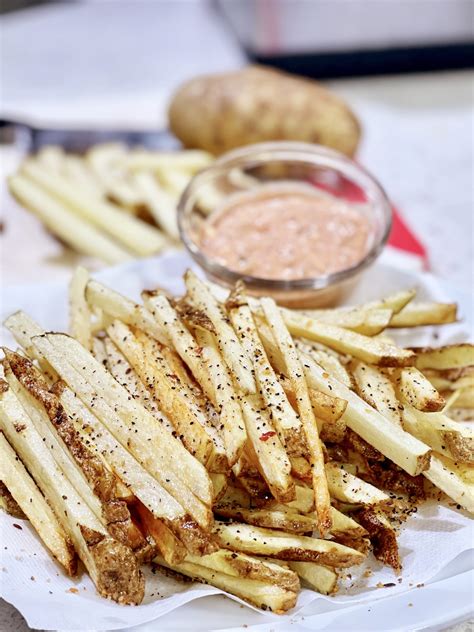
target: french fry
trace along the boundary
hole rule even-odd
[[[309,459],[312,470],[312,480],[315,497],[315,504],[319,530],[323,536],[330,529],[331,525],[329,493],[324,468],[324,458],[318,432],[317,423],[315,419],[307,386],[304,376],[304,371],[290,335],[286,327],[280,312],[272,299],[261,299],[261,305],[266,319],[281,351],[285,366],[296,397],[297,405],[309,452]]]
[[[416,367],[421,370],[428,368],[442,370],[448,369],[461,368],[474,365],[474,345],[469,343],[461,343],[435,348],[424,347],[420,348],[414,347],[413,349],[416,353]]]
[[[86,291],[86,298],[90,305],[102,310],[114,319],[118,319],[127,324],[141,329],[163,344],[167,344],[169,341],[167,335],[155,320],[151,314],[144,306],[137,304],[120,294],[96,281],[92,280],[87,284]]]
[[[243,393],[255,393],[256,387],[254,378],[250,369],[251,363],[236,335],[219,305],[207,287],[192,271],[188,270],[185,275],[185,282],[188,294],[193,305],[203,311],[208,317],[212,323],[222,356],[233,373],[234,377]]]
[[[101,420],[112,432],[165,488],[174,495],[200,526],[207,527],[212,520],[208,507],[212,501],[212,487],[208,476],[202,465],[190,455],[179,441],[168,434],[140,404],[131,398],[128,394],[94,358],[75,341],[61,334],[46,334],[34,338],[34,343],[38,350],[55,368],[62,378],[78,395],[88,407],[92,407]]]
[[[441,370],[439,371],[431,369],[424,369],[423,372],[424,375],[438,391],[455,391],[461,389],[474,389],[474,367],[470,366],[459,369]]]
[[[285,323],[293,336],[298,336],[322,343],[341,353],[350,355],[365,362],[383,366],[408,366],[414,364],[415,356],[412,351],[406,350],[370,337],[339,327],[318,321],[283,308],[282,312]]]
[[[32,343],[31,339],[36,335],[40,335],[45,332],[35,321],[22,311],[18,311],[7,318],[3,324],[11,333],[16,341],[25,351],[29,358],[37,360],[40,367],[45,375],[50,379],[55,380],[57,376],[54,370],[41,356],[37,351]]]
[[[115,243],[112,238],[105,234],[97,227],[90,223],[87,219],[77,216],[67,205],[60,201],[29,178],[22,175],[15,175],[8,179],[9,190],[16,199],[38,217],[50,231],[79,253],[96,258],[112,265],[125,262],[131,260],[131,254],[129,250]]]
[[[0,405],[0,426],[9,441],[24,462],[28,463],[30,472],[51,506],[87,569],[91,578],[100,594],[120,603],[138,604],[142,601],[144,593],[144,580],[139,570],[137,561],[130,548],[111,538],[100,521],[92,511],[54,459],[49,449],[13,393],[9,390],[2,394]]]
[[[213,509],[217,515],[227,518],[231,518],[255,526],[281,530],[292,533],[306,533],[311,532],[317,529],[317,524],[314,518],[293,512],[286,512],[268,509],[248,509],[240,507],[222,506],[219,505]]]
[[[21,173],[32,180],[50,195],[85,220],[96,226],[115,239],[136,256],[148,256],[161,251],[166,243],[166,239],[157,229],[130,215],[122,212],[119,207],[106,201],[98,200],[81,189],[72,190],[68,181],[62,176],[47,171],[33,161],[30,160],[22,164]]]
[[[183,561],[186,556],[186,548],[178,538],[162,519],[156,518],[153,514],[145,505],[138,503],[136,508],[140,521],[142,527],[147,534],[152,537],[157,546],[159,551],[166,561],[171,564]]]
[[[409,290],[403,290],[390,295],[379,301],[372,301],[361,306],[365,308],[388,309],[391,309],[394,314],[397,314],[407,306],[416,295],[416,289],[411,289]]]
[[[72,576],[76,574],[77,566],[74,547],[42,494],[19,458],[1,432],[0,434],[0,479],[5,485],[28,519],[51,554],[63,567],[68,575]]]
[[[430,468],[424,473],[425,477],[448,496],[465,509],[472,514],[474,514],[474,483],[466,480],[460,473],[453,462],[448,458],[438,454],[433,454],[431,461]]]
[[[135,150],[127,155],[123,160],[124,166],[133,171],[150,171],[177,170],[187,172],[191,175],[208,166],[214,159],[212,155],[207,152],[199,150],[191,150],[172,152],[154,152],[139,150]]]
[[[425,376],[415,367],[410,367],[400,370],[395,370],[391,376],[396,386],[400,399],[418,410],[426,412],[432,412],[441,411],[445,405],[445,400]]]
[[[327,376],[321,368],[313,361],[311,357],[302,355],[301,359],[309,386],[331,395],[347,400],[347,407],[343,417],[348,427],[350,428],[376,449],[412,476],[417,475],[429,467],[430,451],[429,447],[394,424],[341,383]]]
[[[203,357],[206,362],[211,381],[215,387],[214,399],[220,414],[219,420],[222,426],[222,431],[229,467],[233,466],[241,456],[247,437],[243,415],[236,391],[233,384],[232,377],[227,366],[224,362],[213,336],[209,331],[199,329],[195,331],[196,339],[202,350]]]
[[[334,462],[330,462],[326,464],[326,472],[329,490],[332,497],[340,501],[353,504],[372,505],[376,505],[388,502],[391,498],[379,489],[348,472],[339,465]]]
[[[350,389],[353,387],[353,381],[347,369],[336,356],[325,351],[313,348],[309,345],[300,342],[300,340],[296,340],[295,345],[299,351],[303,351],[312,357],[314,361],[333,377]]]
[[[71,335],[75,338],[86,348],[92,350],[91,314],[90,309],[85,297],[85,292],[89,277],[88,271],[82,267],[77,267],[71,279],[69,286],[69,327]]]
[[[188,555],[186,561],[192,563],[229,575],[242,578],[265,582],[267,581],[290,591],[298,592],[300,587],[298,578],[296,574],[288,568],[279,565],[272,560],[264,560],[241,553],[237,553],[224,549],[220,549],[214,553],[200,557]]]
[[[471,388],[462,388],[457,391],[456,406],[461,408],[470,409],[474,409],[474,390]]]
[[[403,413],[403,425],[408,431],[431,447],[435,451],[452,459],[464,463],[474,463],[474,430],[454,421],[442,413],[424,413],[406,404]]]
[[[162,189],[153,174],[147,171],[137,171],[133,176],[133,182],[136,188],[140,193],[149,211],[155,221],[172,240],[179,241],[179,233],[177,223],[177,197],[172,195]]]
[[[289,568],[297,574],[310,588],[321,594],[328,595],[335,593],[337,590],[337,581],[338,577],[337,573],[333,568],[309,562],[288,562]]]
[[[65,154],[63,148],[57,145],[48,145],[39,150],[36,157],[39,162],[45,167],[57,173],[62,173],[64,168]]]
[[[334,567],[347,567],[363,562],[364,556],[359,552],[328,540],[324,540],[298,535],[290,535],[277,530],[273,530],[256,527],[240,523],[227,523],[216,522],[214,532],[221,546],[225,548],[251,554],[292,561],[310,561]]]
[[[269,610],[279,614],[283,613],[292,608],[296,603],[296,593],[282,588],[271,583],[237,577],[219,572],[194,563],[188,562],[172,565],[167,564],[163,558],[157,557],[155,562],[165,567],[197,580],[203,581],[243,599],[265,610]]]
[[[395,531],[385,515],[381,510],[373,507],[366,507],[357,512],[357,517],[364,528],[368,531],[371,543],[372,543],[374,556],[385,564],[392,567],[398,573],[401,569],[401,564]]]
[[[368,336],[373,336],[378,334],[385,330],[391,322],[393,312],[389,309],[382,309],[374,308],[370,309],[358,308],[333,310],[332,309],[303,311],[297,313],[311,318],[319,322],[337,326]]]
[[[453,303],[452,304],[436,303],[410,303],[398,313],[393,315],[390,321],[389,328],[395,328],[412,327],[430,325],[438,325],[456,322],[457,316],[457,305]]]
[[[63,165],[63,171],[66,178],[82,189],[86,190],[90,196],[94,196],[100,199],[104,197],[105,191],[103,187],[83,158],[78,156],[69,154],[69,155],[64,156]]]
[[[351,364],[351,370],[354,377],[357,391],[361,398],[374,408],[395,425],[401,426],[400,404],[397,397],[394,386],[390,380],[378,367],[360,362],[354,361]]]

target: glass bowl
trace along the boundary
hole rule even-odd
[[[372,264],[381,252],[388,238],[391,229],[392,215],[390,203],[383,189],[371,174],[352,160],[335,151],[318,145],[288,142],[269,142],[244,147],[225,154],[209,167],[197,174],[190,182],[181,197],[178,206],[178,224],[181,239],[192,258],[202,268],[209,280],[227,288],[233,287],[238,280],[243,280],[250,295],[257,296],[272,296],[279,304],[302,309],[335,305],[343,299],[365,269]],[[323,193],[328,193],[348,203],[368,218],[372,229],[371,238],[365,256],[354,266],[322,276],[292,280],[267,279],[240,273],[227,267],[204,253],[200,245],[204,227],[210,216],[218,210],[229,196],[248,191],[252,192],[276,183],[285,184],[311,185]]]

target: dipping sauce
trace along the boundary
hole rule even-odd
[[[201,248],[208,257],[236,272],[265,279],[292,280],[318,277],[353,267],[363,259],[370,248],[373,235],[370,221],[361,210],[340,199],[304,184],[262,185],[257,191],[234,194],[204,223],[201,235]]]

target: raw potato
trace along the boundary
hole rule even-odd
[[[358,121],[343,101],[315,81],[256,66],[235,72],[194,78],[181,86],[172,99],[169,109],[170,128],[186,147],[200,148],[215,154],[220,154],[234,148],[253,143],[276,140],[288,140],[315,143],[327,146],[350,156],[355,154],[361,133]]]

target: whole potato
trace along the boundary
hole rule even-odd
[[[275,140],[286,140],[310,142],[328,146],[350,156],[356,152],[361,133],[358,121],[346,104],[338,97],[314,81],[258,66],[252,66],[242,70],[218,75],[197,77],[183,84],[174,95],[169,107],[169,119],[171,130],[186,147],[199,148],[217,155],[234,148],[252,143]]]

